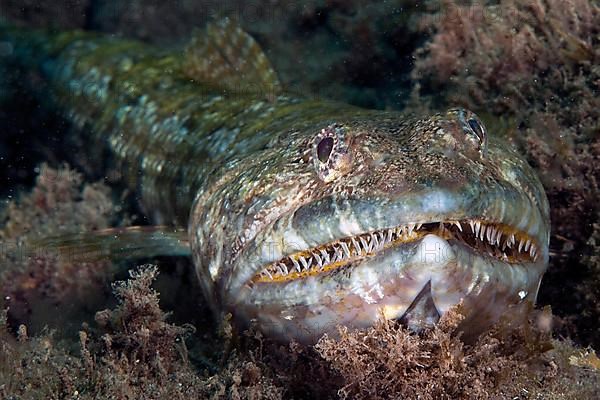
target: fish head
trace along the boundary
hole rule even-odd
[[[251,158],[236,159],[221,172],[219,179],[196,199],[190,225],[192,247],[201,282],[210,299],[218,310],[230,311],[242,323],[254,323],[267,334],[280,339],[312,343],[325,333],[334,334],[340,325],[356,328],[369,327],[381,318],[398,320],[417,330],[428,327],[452,307],[462,302],[465,319],[461,329],[479,334],[515,305],[534,301],[548,261],[549,213],[546,195],[534,171],[523,158],[502,141],[489,135],[481,120],[469,110],[455,109],[423,118],[409,118],[399,113],[375,111],[310,122],[273,139]]]

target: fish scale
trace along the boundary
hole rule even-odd
[[[213,171],[228,160],[258,151],[300,118],[307,124],[325,114],[332,116],[355,112],[353,106],[317,101],[306,101],[283,95],[269,101],[252,93],[245,93],[243,87],[236,87],[237,92],[228,94],[216,89],[210,84],[190,79],[180,54],[163,56],[163,51],[142,44],[109,39],[98,35],[75,32],[71,44],[60,50],[52,49],[45,62],[44,74],[53,85],[55,98],[68,113],[71,119],[89,127],[93,137],[88,141],[93,148],[106,142],[120,167],[127,172],[125,177],[130,187],[142,194],[142,206],[160,222],[186,224],[194,195],[209,181]],[[105,81],[111,82],[107,93],[99,94],[99,89]],[[166,122],[175,118],[186,123],[179,126],[170,126]],[[68,44],[67,33],[62,33],[58,41]],[[245,33],[238,41],[249,40],[254,43]],[[80,90],[63,90],[76,87]]]

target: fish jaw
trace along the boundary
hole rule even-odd
[[[540,182],[526,162],[496,139],[474,136],[463,144],[465,111],[454,111],[419,120],[401,120],[394,114],[379,113],[357,122],[342,123],[327,121],[288,136],[285,148],[269,148],[250,163],[241,162],[222,176],[221,183],[197,198],[190,225],[192,249],[201,280],[215,308],[232,313],[241,324],[255,323],[266,333],[282,340],[292,339],[308,343],[327,333],[335,333],[337,325],[360,328],[372,325],[380,318],[398,319],[417,329],[427,326],[454,305],[463,302],[469,325],[464,328],[471,334],[485,329],[512,305],[535,300],[540,280],[547,266],[549,229],[548,204]],[[339,146],[339,158],[328,157]],[[233,191],[230,186],[239,182],[245,183]]]
[[[238,274],[230,281],[231,307],[242,321],[254,321],[268,335],[284,340],[294,339],[309,344],[325,333],[334,334],[338,325],[359,328],[371,326],[380,318],[400,320],[417,330],[430,325],[453,306],[461,302],[470,322],[462,328],[472,335],[485,330],[513,305],[526,301],[534,302],[548,259],[547,236],[542,216],[536,207],[527,207],[528,197],[505,193],[503,207],[496,207],[494,201],[481,201],[497,197],[470,190],[458,193],[441,190],[404,194],[394,201],[324,198],[309,204],[278,220],[265,236],[259,235],[247,250],[254,257],[244,257],[247,274]],[[491,213],[496,209],[504,209],[504,215]],[[344,255],[338,260],[333,260],[336,252]],[[515,214],[506,210],[519,210]]]
[[[265,290],[255,287],[243,287],[235,307],[238,317],[245,321],[254,321],[266,334],[281,340],[294,340],[304,343],[313,343],[326,333],[335,336],[338,326],[365,328],[373,325],[381,318],[399,320],[416,330],[428,327],[453,306],[461,303],[468,316],[478,315],[465,329],[471,334],[485,330],[512,305],[534,300],[544,267],[544,260],[507,266],[498,260],[476,255],[467,247],[429,233],[419,241],[408,245],[383,251],[368,259],[323,276],[315,276],[279,283]]]

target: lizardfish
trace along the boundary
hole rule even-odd
[[[417,329],[431,324],[461,301],[465,319],[461,328],[468,333],[481,331],[521,302],[534,302],[549,256],[549,207],[542,185],[527,162],[499,138],[492,137],[474,112],[458,108],[420,118],[393,111],[368,110],[345,104],[286,93],[271,65],[255,40],[228,19],[199,32],[183,50],[161,49],[143,43],[87,32],[45,34],[7,28],[0,29],[4,49],[26,68],[37,70],[48,83],[49,94],[75,125],[90,154],[104,154],[121,168],[132,190],[137,191],[143,208],[156,223],[188,227],[183,240],[168,246],[169,234],[156,248],[150,235],[145,246],[149,253],[182,253],[191,255],[205,295],[216,314],[231,313],[240,326],[252,323],[274,338],[310,342],[341,325],[356,328],[372,326],[379,318],[398,320]]]

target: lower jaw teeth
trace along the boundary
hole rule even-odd
[[[399,228],[391,228],[386,230],[339,240],[325,248],[318,248],[291,255],[266,268],[257,275],[256,280],[269,282],[273,281],[275,277],[281,280],[290,280],[329,270],[349,264],[354,258],[371,256],[389,246],[398,246],[411,243],[427,235],[432,234],[448,240],[456,240],[467,244],[477,251],[503,262],[512,264],[522,262],[536,262],[538,258],[538,249],[530,238],[515,238],[516,233],[504,232],[501,227],[487,226],[479,221],[469,221],[469,224],[464,226],[458,221],[451,221],[446,223],[414,224]]]

